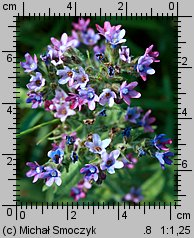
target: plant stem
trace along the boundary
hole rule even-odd
[[[20,137],[24,135],[28,134],[44,126],[45,126],[49,125],[54,124],[60,121],[60,119],[54,119],[54,120],[43,123],[31,128],[19,133],[19,134],[16,135],[16,137]]]

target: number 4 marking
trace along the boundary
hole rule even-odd
[[[67,8],[71,10],[72,8],[72,3],[70,1],[67,6]]]
[[[185,107],[182,112],[183,115],[187,116],[187,109]]]
[[[8,107],[7,112],[9,112],[11,114],[12,113],[12,109],[10,105],[9,108]]]

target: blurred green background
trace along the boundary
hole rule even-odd
[[[154,49],[160,52],[160,63],[156,63],[152,66],[156,71],[155,75],[148,77],[147,83],[139,78],[139,90],[142,94],[142,98],[138,100],[134,100],[132,106],[136,105],[141,106],[145,111],[152,108],[152,115],[157,118],[156,124],[157,128],[156,133],[165,133],[170,137],[174,139],[175,126],[174,93],[177,83],[174,77],[174,65],[173,61],[176,36],[174,32],[172,21],[165,19],[163,21],[154,19],[150,20],[137,18],[122,20],[112,17],[111,24],[116,25],[121,24],[126,31],[126,44],[130,49],[132,55],[137,56],[143,55],[147,47],[154,43]],[[95,202],[102,201],[106,202],[121,201],[121,197],[126,193],[128,193],[131,186],[142,187],[145,198],[144,202],[166,202],[167,204],[175,199],[174,194],[174,175],[173,166],[169,167],[164,171],[162,171],[158,162],[141,158],[133,170],[119,170],[113,175],[108,175],[105,183],[100,186],[95,185],[93,189],[89,191],[87,197],[84,201],[88,201]],[[21,154],[18,166],[21,180],[18,182],[21,186],[20,199],[26,202],[53,202],[72,202],[73,200],[69,196],[70,188],[78,182],[80,178],[78,165],[74,165],[70,173],[65,175],[66,177],[65,182],[54,195],[52,189],[42,193],[42,180],[32,185],[32,179],[24,177],[28,169],[24,164],[28,161],[36,161],[41,164],[47,160],[47,152],[51,149],[50,142],[43,138],[52,130],[53,126],[49,125],[41,128],[34,132],[20,138],[20,150]],[[27,51],[32,55],[35,53],[38,57],[46,50],[46,46],[50,43],[50,37],[59,38],[65,32],[71,36],[72,25],[72,21],[77,22],[77,18],[52,18],[34,18],[26,18],[18,23],[20,27],[20,36],[17,48],[17,53],[21,60],[24,61],[24,55]],[[21,132],[36,125],[53,119],[53,117],[42,109],[33,110],[25,103],[26,95],[26,85],[29,81],[29,77],[21,71],[21,78],[19,83],[21,87],[20,111],[21,115],[20,124]],[[91,18],[91,22],[90,26],[95,29],[95,23],[103,25],[104,20]],[[175,147],[175,142],[172,146]]]

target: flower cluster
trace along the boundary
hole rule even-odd
[[[145,112],[139,107],[132,107],[131,102],[139,99],[144,94],[139,92],[137,79],[141,78],[146,81],[148,75],[153,75],[155,71],[150,64],[158,62],[159,51],[153,51],[153,45],[147,48],[142,56],[135,57],[131,55],[131,49],[122,44],[128,41],[124,38],[126,32],[121,25],[113,26],[107,20],[103,26],[96,24],[97,33],[93,28],[89,27],[90,19],[80,18],[77,23],[73,23],[72,36],[63,33],[60,39],[51,38],[51,44],[47,46],[46,52],[41,55],[32,57],[29,53],[25,53],[25,62],[21,62],[21,66],[30,77],[29,81],[26,86],[28,90],[26,102],[31,103],[33,109],[40,107],[58,119],[58,126],[53,130],[52,147],[48,153],[48,159],[45,164],[40,165],[36,162],[27,162],[31,170],[26,173],[26,177],[33,177],[33,182],[44,180],[47,187],[54,185],[63,186],[63,182],[61,176],[64,172],[68,172],[77,162],[81,169],[77,172],[82,176],[77,185],[71,188],[70,195],[76,201],[86,197],[86,193],[96,184],[102,184],[106,179],[107,175],[112,175],[119,169],[125,168],[134,169],[140,157],[147,156],[158,160],[163,169],[166,164],[171,165],[172,161],[168,158],[174,156],[167,146],[173,142],[169,139],[163,134],[154,137],[149,135],[154,132],[155,117],[151,116],[151,109]],[[129,193],[123,199],[127,201],[140,202],[143,198],[141,191],[132,187]],[[121,117],[116,129],[112,122],[112,117],[117,111],[120,113]],[[109,118],[109,122],[104,125],[103,118]],[[119,135],[122,139],[118,140]],[[133,81],[135,76],[137,80]]]

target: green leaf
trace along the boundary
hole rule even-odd
[[[162,172],[164,172],[161,169],[157,172],[143,183],[142,187],[141,185],[143,195],[145,196],[145,200],[143,201],[147,201],[149,202],[154,201],[156,197],[160,194],[164,187],[165,181],[165,179]]]
[[[20,195],[22,199],[22,201],[39,202],[45,201],[45,199],[44,195],[41,190],[40,183],[42,184],[42,181],[37,182],[37,184],[36,185],[32,183],[32,182],[29,178],[27,179],[20,180],[18,184],[20,185]]]

